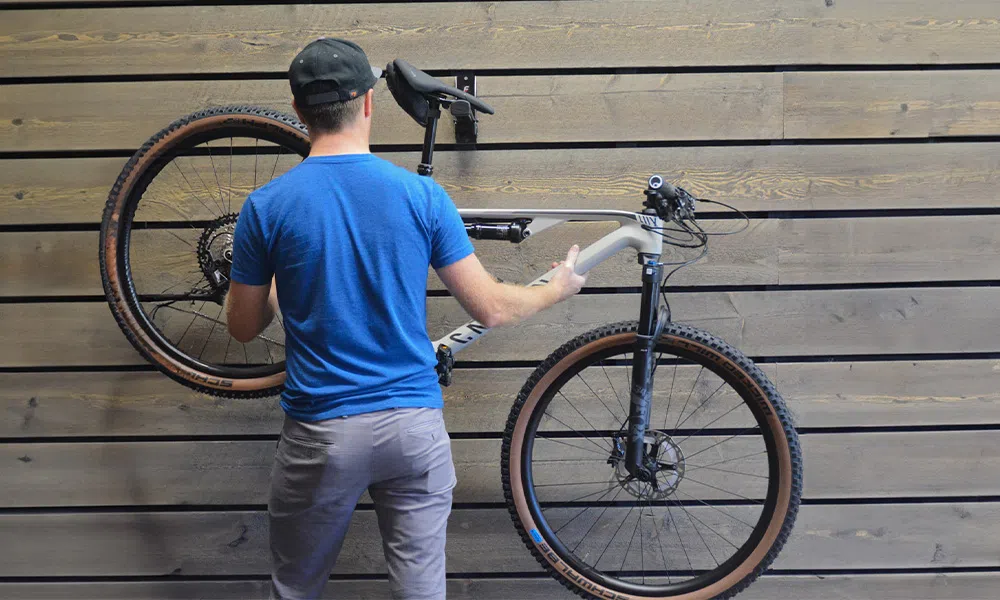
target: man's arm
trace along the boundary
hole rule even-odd
[[[242,343],[246,343],[252,340],[270,324],[278,310],[276,286],[272,278],[272,282],[266,285],[248,285],[230,281],[230,288],[224,303],[228,329],[233,338]]]
[[[569,251],[566,260],[561,263],[553,263],[560,268],[546,285],[528,287],[497,282],[483,267],[474,253],[450,265],[436,270],[437,274],[466,311],[476,320],[490,328],[515,323],[570,297],[579,292],[586,280],[586,276],[576,274],[574,270],[579,252],[579,247],[574,245]]]

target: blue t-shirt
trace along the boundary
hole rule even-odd
[[[429,177],[422,177],[369,154],[310,157],[280,177],[250,194],[243,206],[235,229],[231,278],[240,284],[265,285],[275,276],[286,339],[287,378],[281,404],[288,415],[299,420],[312,421],[400,407],[442,408],[444,402],[437,382],[435,350],[426,330],[426,285],[429,265],[440,269],[474,252],[456,207],[444,190]]]

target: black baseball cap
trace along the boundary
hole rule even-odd
[[[292,93],[298,105],[305,106],[335,102],[344,102],[360,96],[372,88],[381,76],[382,70],[371,66],[364,51],[355,43],[341,39],[324,37],[309,43],[294,59],[289,69],[289,80]]]

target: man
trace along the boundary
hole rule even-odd
[[[443,401],[435,370],[435,352],[426,330],[426,279],[430,265],[468,313],[489,328],[516,322],[577,293],[586,279],[573,271],[579,249],[574,246],[548,285],[530,288],[497,283],[478,262],[455,205],[439,185],[369,154],[374,87],[380,75],[357,45],[344,40],[320,39],[308,45],[293,61],[289,73],[294,109],[309,130],[312,142],[309,156],[292,170],[252,193],[242,207],[235,233],[231,285],[226,304],[229,332],[239,341],[250,341],[270,323],[279,304],[286,332],[287,382],[281,401],[286,417],[275,457],[269,504],[273,597],[294,600],[319,597],[339,553],[355,505],[366,489],[374,502],[394,599],[439,599],[445,597],[445,533],[456,479],[442,413]]]

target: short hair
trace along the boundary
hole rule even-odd
[[[344,102],[332,102],[305,106],[301,105],[297,107],[301,116],[311,135],[331,133],[336,133],[363,111],[364,95]]]

